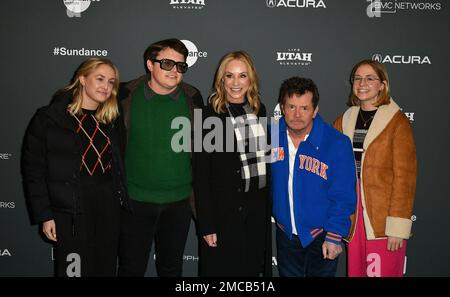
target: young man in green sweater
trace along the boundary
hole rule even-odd
[[[120,95],[128,138],[125,154],[125,161],[128,190],[132,212],[122,212],[118,276],[144,276],[145,274],[153,241],[155,238],[156,265],[158,276],[182,276],[183,253],[189,230],[192,212],[189,201],[192,191],[191,156],[189,152],[173,152],[170,141],[177,131],[170,128],[172,120],[177,117],[187,117],[193,121],[194,108],[203,108],[203,100],[199,91],[194,87],[182,82],[183,74],[189,69],[186,60],[189,51],[179,39],[168,39],[151,44],[144,53],[144,59],[147,75],[121,85]]]

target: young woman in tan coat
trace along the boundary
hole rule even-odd
[[[412,223],[411,219],[416,183],[416,151],[410,123],[399,107],[390,96],[388,75],[385,66],[378,62],[370,60],[363,60],[355,65],[351,73],[352,90],[347,105],[351,107],[335,121],[334,126],[352,139],[357,169],[358,181],[358,209],[352,220],[353,224],[348,247],[348,276],[403,276],[406,247],[406,240],[410,237]]]

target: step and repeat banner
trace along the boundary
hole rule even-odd
[[[406,267],[406,276],[450,276],[450,197],[448,193],[449,129],[450,94],[448,90],[450,12],[447,1],[417,0],[108,0],[48,0],[44,1],[21,0],[4,2],[0,14],[1,54],[0,167],[0,276],[53,276],[53,247],[40,236],[38,226],[31,225],[24,196],[20,171],[21,147],[25,130],[32,116],[38,107],[48,104],[54,92],[69,82],[77,66],[89,56],[108,57],[119,67],[121,81],[128,81],[144,74],[143,53],[148,45],[158,40],[175,37],[183,40],[189,50],[189,69],[184,80],[198,87],[205,98],[209,95],[218,61],[225,53],[234,50],[245,50],[253,57],[260,80],[262,100],[270,112],[275,109],[280,84],[285,79],[295,75],[312,78],[317,84],[320,92],[320,113],[330,123],[346,109],[345,103],[350,90],[349,77],[353,64],[368,57],[386,64],[391,80],[391,94],[411,122],[417,146],[418,168],[417,190],[413,218],[413,236],[408,243]],[[192,224],[184,256],[184,275],[197,276],[198,255],[195,228]],[[147,272],[147,276],[155,276],[154,257],[152,252]],[[345,276],[345,256],[340,259],[338,275]],[[275,250],[272,262],[275,275],[277,262]]]

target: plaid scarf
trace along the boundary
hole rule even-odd
[[[240,155],[240,159],[242,164],[241,171],[242,178],[245,182],[245,192],[249,191],[251,187],[256,187],[260,189],[266,186],[266,161],[264,148],[266,143],[266,132],[251,108],[248,103],[243,106],[245,114],[241,115],[235,117],[230,109],[230,105],[226,104],[227,109],[233,126],[237,142],[237,150]]]

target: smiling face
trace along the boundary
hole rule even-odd
[[[180,82],[181,82],[184,74],[177,72],[177,68],[175,65],[170,71],[164,70],[160,67],[160,63],[147,60],[147,66],[151,74],[151,79],[149,83],[150,88],[156,93],[162,95],[169,94],[174,91]],[[184,56],[180,53],[171,48],[165,48],[159,52],[156,58],[158,60],[166,59],[170,59],[176,62],[185,62]]]
[[[85,76],[80,76],[80,82],[83,87],[81,94],[82,96],[82,108],[93,110],[97,109],[99,105],[109,99],[116,79],[116,74],[113,68],[105,64],[101,64],[91,72]]]
[[[352,89],[353,93],[360,101],[361,107],[366,108],[375,107],[375,103],[378,101],[378,97],[380,93],[385,87],[385,81],[381,81],[374,69],[370,65],[364,64],[359,66],[355,72],[353,78],[353,82]]]
[[[301,95],[294,93],[291,97],[286,97],[285,103],[281,107],[284,115],[285,121],[289,131],[297,136],[302,138],[312,130],[314,117],[316,116],[319,108],[318,107],[314,108],[313,101],[313,94],[308,91]]]
[[[240,60],[236,59],[228,62],[225,68],[223,80],[223,83],[226,95],[226,100],[231,103],[240,103],[244,102],[247,92],[250,86],[249,70],[247,64]]]

